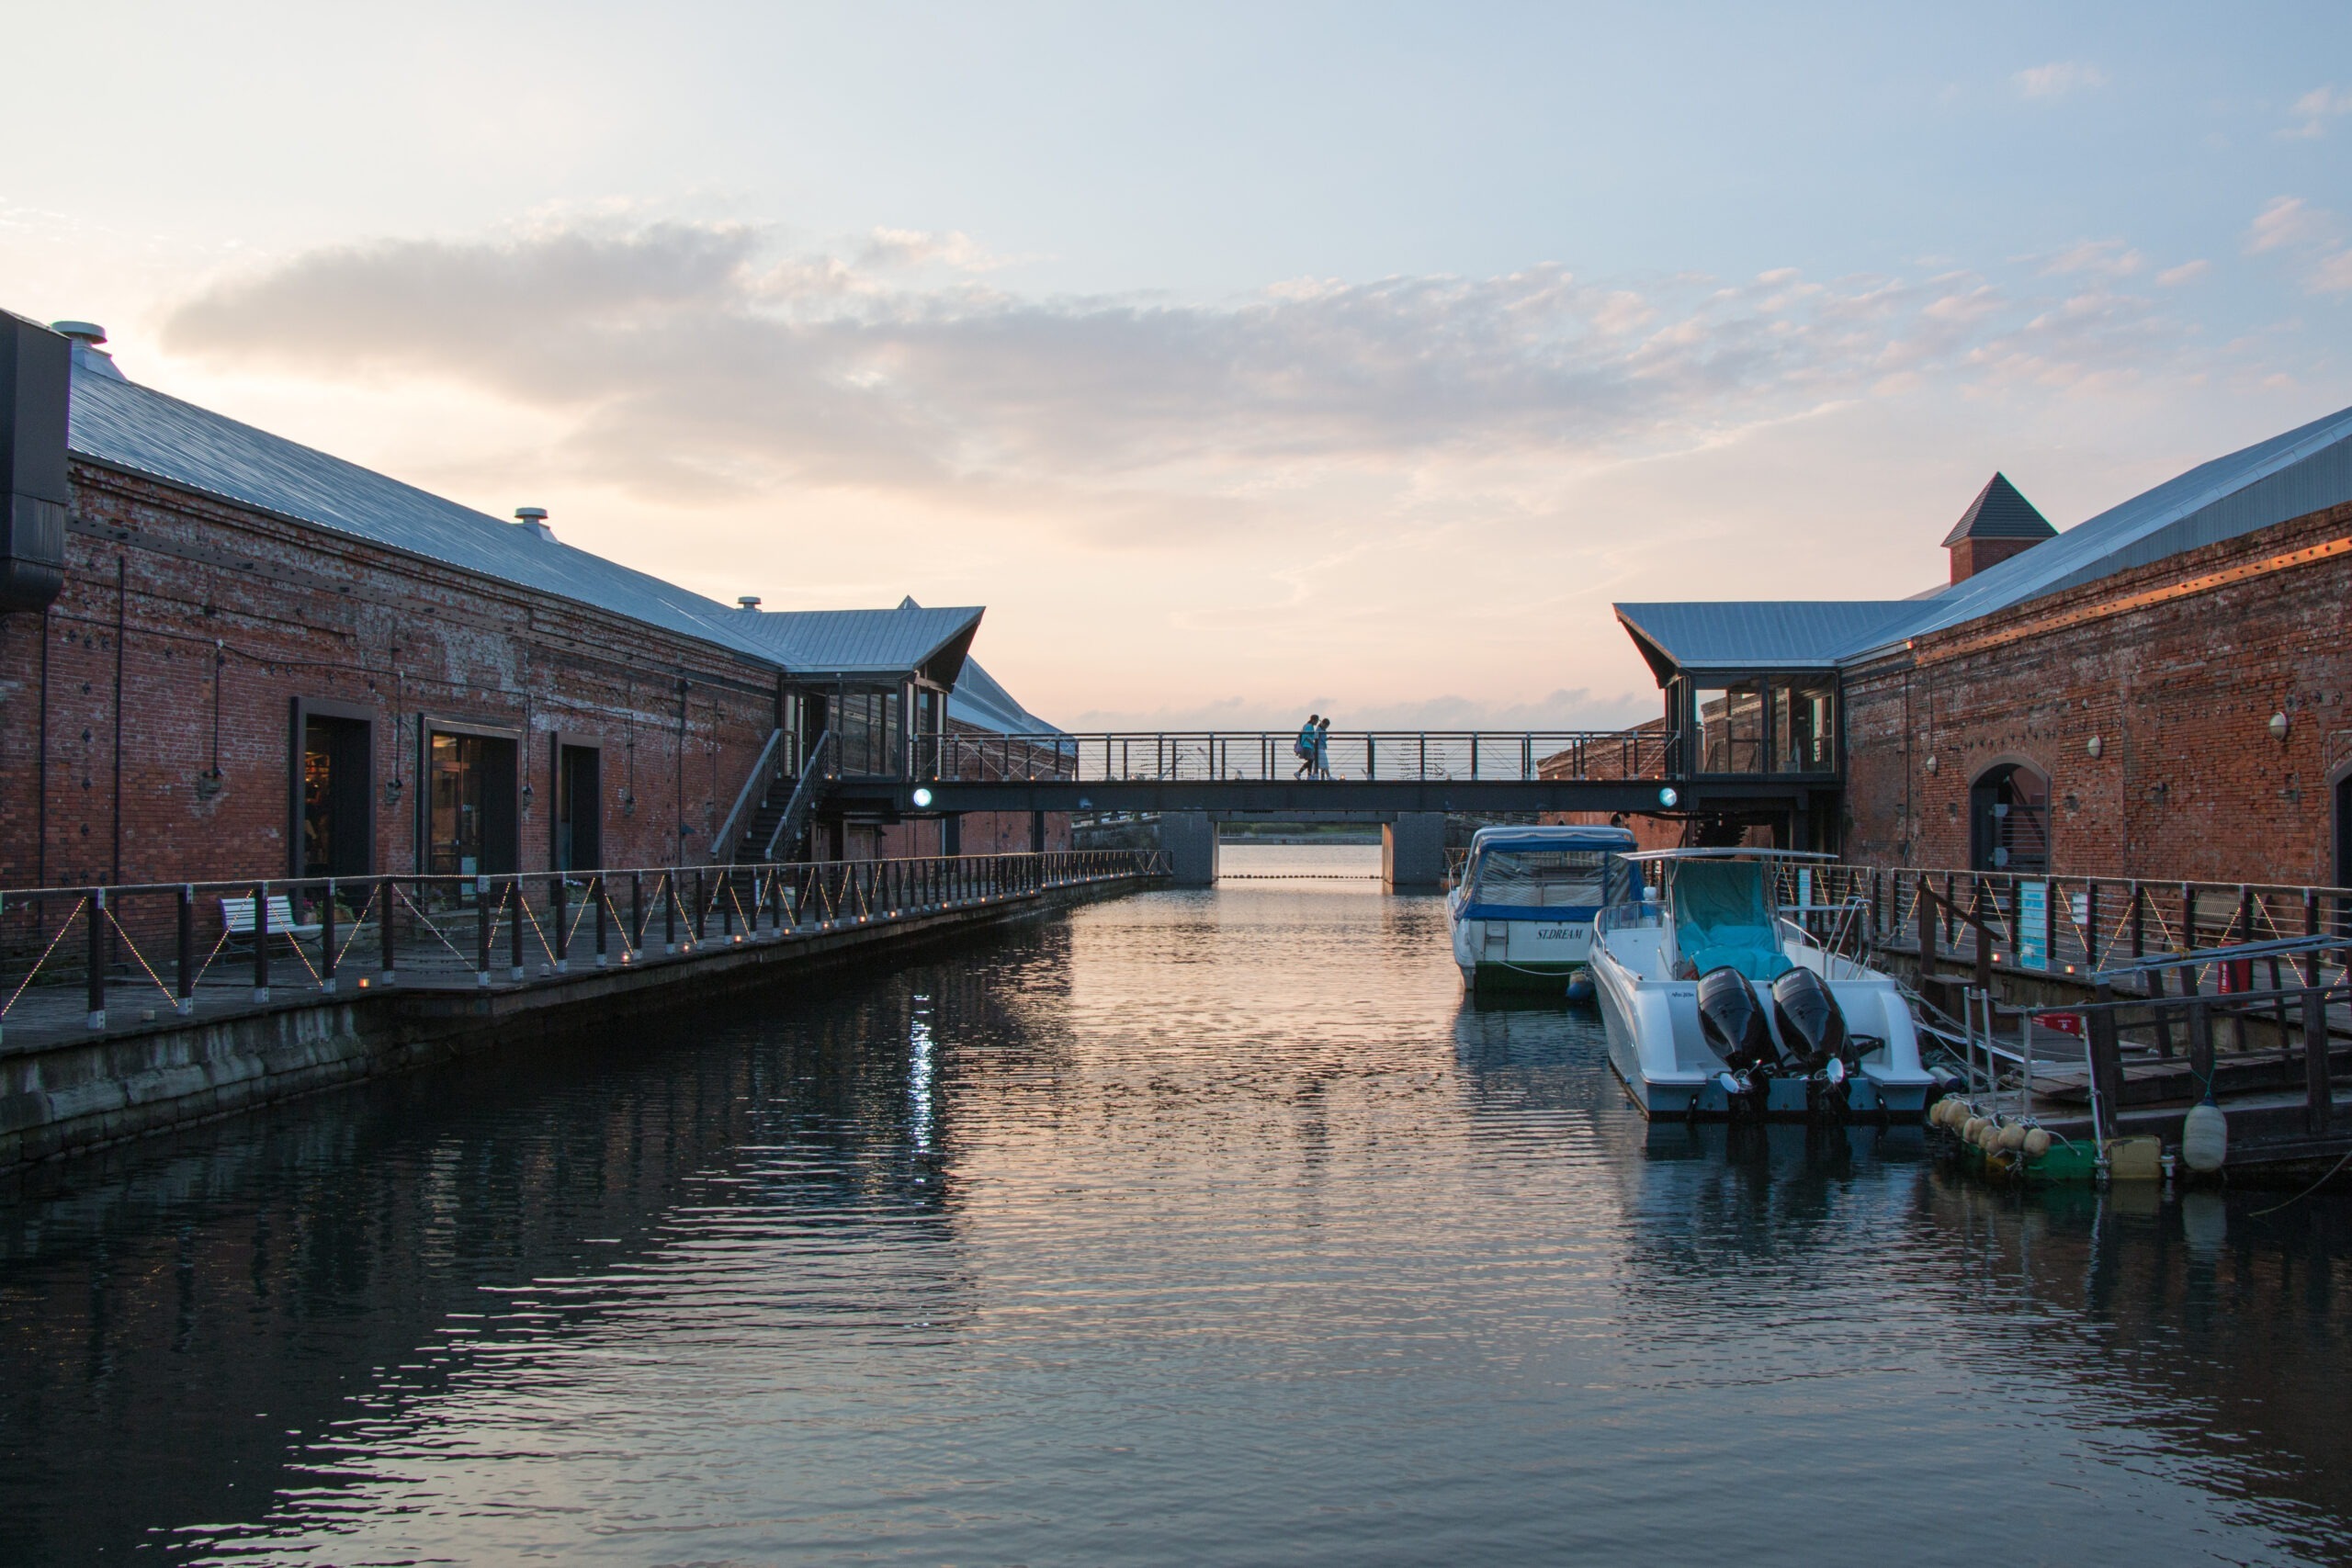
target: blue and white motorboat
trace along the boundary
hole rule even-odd
[[[1656,871],[1659,898],[1614,904],[1600,912],[1589,962],[1613,1066],[1645,1115],[1661,1118],[1799,1120],[1862,1116],[1917,1119],[1937,1080],[1922,1065],[1908,1003],[1894,980],[1813,932],[1776,902],[1774,863],[1834,857],[1754,849],[1690,849],[1631,854],[1625,859]]]
[[[1476,830],[1457,885],[1448,897],[1453,953],[1465,984],[1476,988],[1571,990],[1580,987],[1592,939],[1594,919],[1605,906],[1636,897],[1639,880],[1626,857],[1638,847],[1631,830],[1609,827],[1489,827]]]

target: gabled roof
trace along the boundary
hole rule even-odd
[[[1663,685],[1678,669],[1689,671],[1827,669],[1835,667],[1838,651],[1917,608],[1907,601],[1794,601],[1787,602],[1700,602],[1616,604],[1614,610]]]
[[[2058,530],[1997,470],[1941,542],[1947,548],[1967,539],[2044,539],[2054,536]]]
[[[763,612],[753,608],[728,613],[743,637],[782,660],[796,677],[895,680],[917,673],[943,686],[953,686],[961,673],[984,610],[978,607],[927,609],[908,599],[893,609]]]
[[[69,448],[82,457],[639,621],[772,666],[775,653],[741,635],[740,612],[673,584],[308,447],[127,380],[104,355],[76,347],[71,389]]]
[[[1880,654],[1905,641],[2199,547],[2223,541],[2352,500],[2352,408],[2199,466],[1984,570],[1930,593],[1905,601],[1755,602],[1619,604],[1617,613],[1663,684],[1676,668],[1698,671],[1829,667]]]

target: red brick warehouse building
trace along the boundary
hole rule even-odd
[[[661,865],[743,854],[763,801],[789,788],[808,750],[830,733],[838,769],[889,775],[921,755],[922,737],[1015,725],[1046,729],[969,659],[980,609],[773,613],[723,604],[560,542],[536,508],[506,523],[127,380],[86,327],[62,333],[0,315],[0,480],[8,502],[0,566],[0,886]],[[1006,822],[817,818],[807,849],[848,856],[1066,845],[1068,823],[1023,816]]]
[[[1693,833],[1767,835],[1786,847],[1826,848],[1870,863],[2204,881],[2352,886],[2352,409],[2199,466],[2061,533],[1997,474],[1949,535],[1951,581],[1914,598],[1890,601],[1622,604],[1616,614],[1656,672],[1681,754],[1703,775],[1777,775],[1788,784],[1786,803],[1751,820],[1690,824]]]

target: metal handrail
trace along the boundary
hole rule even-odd
[[[784,813],[760,856],[764,861],[775,861],[779,847],[797,843],[800,826],[824,787],[835,775],[827,765],[833,747],[831,728],[821,731],[804,760],[799,777]]]
[[[733,849],[738,823],[755,800],[762,800],[782,769],[773,762],[788,732],[782,726],[774,729],[748,773],[744,784],[729,811],[710,840],[713,861],[726,860]]]

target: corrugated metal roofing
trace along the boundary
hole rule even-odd
[[[949,697],[949,717],[1001,733],[1064,733],[1059,728],[1037,717],[1013,698],[1011,694],[975,660],[967,660]]]
[[[1615,613],[1638,641],[1663,654],[1671,665],[1690,670],[1761,668],[1801,669],[1834,667],[1838,652],[1917,609],[1917,604],[1905,601],[1696,602],[1617,604]]]
[[[1914,599],[1899,601],[1752,602],[1619,604],[1616,611],[1656,670],[1662,653],[1672,664],[1696,670],[1826,667],[1876,655],[1905,641],[2198,547],[2217,543],[2352,500],[2352,409],[2347,409],[2198,467],[1962,581]]]
[[[69,446],[82,456],[646,623],[773,667],[776,651],[741,635],[741,611],[347,462],[129,381],[99,356],[76,353],[72,387]]]
[[[1970,538],[2018,538],[2044,539],[2058,532],[2003,474],[1996,471],[1941,542],[1946,548]]]
[[[977,607],[926,609],[909,602],[892,609],[786,611],[738,610],[732,613],[744,635],[779,658],[797,674],[875,678],[894,677],[914,671],[975,631],[984,611]]]

